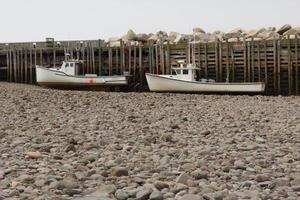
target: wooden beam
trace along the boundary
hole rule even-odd
[[[273,54],[274,58],[273,63],[273,83],[274,93],[277,94],[278,94],[277,85],[277,42],[275,38],[274,37],[273,44]]]
[[[33,64],[32,57],[32,50],[31,48],[30,48],[29,52],[30,50],[29,54],[30,58],[29,59],[29,66],[30,68],[29,67],[30,71],[30,82],[32,85],[33,81],[33,69],[32,62]]]
[[[281,94],[281,40],[278,40],[278,52],[277,50],[278,54],[277,57],[278,58],[277,69],[277,90],[278,94]]]
[[[129,51],[128,56],[128,62],[129,74],[131,75],[132,70],[131,69],[131,65],[132,63],[131,58],[132,60],[131,56],[132,58],[132,53],[131,44],[129,44],[128,51]]]
[[[28,83],[28,58],[27,60],[28,54],[27,49],[25,49],[24,52],[25,56],[24,54],[25,58],[24,62],[25,64],[25,83]]]
[[[264,71],[265,75],[264,77],[265,81],[264,79],[265,84],[268,84],[268,72],[267,57],[267,43],[265,39],[264,41]]]
[[[243,54],[244,69],[244,82],[247,82],[247,44],[245,39],[244,37],[243,44],[244,49]]]
[[[144,78],[143,73],[144,70],[143,69],[143,63],[142,61],[143,57],[142,59],[143,51],[142,53],[143,49],[141,44],[139,44],[139,80],[142,86],[143,84],[143,76]]]
[[[216,43],[215,41],[215,63],[216,77],[216,82],[220,81],[219,80],[219,52],[218,54],[219,50],[219,39]]]
[[[230,47],[231,57],[231,61],[232,71],[231,69],[232,73],[232,82],[235,82],[235,64],[234,51],[232,46]]]
[[[112,74],[112,49],[109,43],[108,47],[108,51],[109,59],[108,57],[109,63],[109,76],[113,75]]]
[[[292,54],[291,49],[291,42],[289,34],[288,36],[288,94],[291,95],[292,93],[292,69],[291,54]]]
[[[99,72],[98,72],[100,77],[101,75],[102,77],[102,52],[101,41],[99,41],[98,46],[99,47],[98,52],[99,66],[98,65]]]
[[[137,51],[136,47],[134,44],[134,48],[133,52],[134,50],[133,54],[134,52],[134,56],[133,71],[134,79],[136,82],[136,68],[137,62],[136,64]]]
[[[205,41],[204,48],[204,52],[205,56],[204,54],[205,58],[205,79],[208,79],[208,55],[207,51],[208,47],[206,46],[208,45]]]
[[[170,61],[170,46],[169,42],[167,42],[166,51],[165,50],[166,60],[166,73],[169,74],[170,74],[171,70]]]
[[[219,81],[222,82],[223,82],[223,73],[222,75],[223,71],[223,47],[222,43],[219,43]]]
[[[261,82],[261,59],[260,48],[261,50],[260,46],[260,42],[258,42],[257,48],[258,54],[257,52],[258,58],[258,62],[257,60],[258,64],[258,81]]]
[[[228,84],[230,76],[229,67],[229,44],[227,39],[226,42],[226,81]]]
[[[297,35],[296,34],[295,47],[295,52],[296,62],[295,66],[296,64],[295,71],[296,91],[296,95],[300,94],[299,93],[299,79],[298,75],[299,65],[299,60],[298,56],[299,58],[298,51],[299,39]]]
[[[157,74],[161,73],[159,71],[159,62],[158,58],[159,60],[158,51],[158,46],[156,43],[155,48],[155,54],[156,68],[156,74]]]

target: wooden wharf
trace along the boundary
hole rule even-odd
[[[286,38],[254,41],[254,39],[250,39],[234,42],[194,43],[196,44],[187,43],[175,44],[164,43],[162,44],[151,44],[151,43],[132,45],[120,41],[120,46],[111,46],[102,40],[76,41],[57,41],[14,43],[0,44],[0,81],[32,84],[36,84],[35,77],[35,65],[49,66],[60,66],[65,57],[66,53],[70,54],[71,58],[85,60],[85,73],[92,73],[100,75],[114,75],[121,74],[125,71],[129,72],[131,76],[130,84],[127,90],[134,91],[147,91],[147,83],[145,79],[145,73],[148,72],[158,74],[167,74],[171,73],[171,68],[178,65],[178,60],[184,60],[188,63],[194,63],[201,68],[199,78],[213,79],[217,82],[225,82],[227,79],[230,82],[257,82],[264,81],[267,85],[266,94],[271,95],[299,95],[300,91],[299,89],[300,83],[299,77],[300,65],[300,38]]]

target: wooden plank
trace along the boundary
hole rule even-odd
[[[6,62],[7,66],[6,75],[6,79],[8,83],[9,81],[9,77],[10,63],[9,54],[9,50],[7,50],[6,55]]]
[[[231,61],[232,71],[231,69],[232,73],[232,82],[235,82],[235,64],[234,51],[232,46],[230,47],[231,57]]]
[[[264,79],[265,79],[264,81],[267,86],[268,83],[268,72],[267,57],[267,42],[268,41],[264,40],[264,71],[265,75]]]
[[[222,70],[223,72],[223,47],[222,43],[219,43],[218,47],[219,45],[219,81],[222,82],[223,82],[223,77],[222,72],[223,74]]]
[[[143,70],[144,71],[143,69],[142,56],[143,55],[142,52],[143,51],[142,46],[143,45],[139,44],[139,80],[142,86],[144,81],[143,80],[143,72],[144,74]]]
[[[99,41],[98,46],[99,44],[98,48],[99,46],[98,53],[99,64],[98,69],[99,71],[98,72],[99,76],[102,76],[102,65],[103,67],[102,62],[102,52],[101,41]]]
[[[108,51],[109,56],[108,61],[109,59],[109,76],[113,75],[112,74],[112,49],[110,45],[111,44],[108,45],[108,49],[109,53]]]
[[[121,61],[120,69],[120,73],[121,75],[124,74],[125,66],[125,62],[124,47],[124,43],[121,39],[120,44],[120,61],[121,59],[120,63]]]
[[[277,94],[278,94],[277,85],[277,81],[276,83],[277,79],[277,42],[275,38],[274,37],[273,44],[273,52],[274,58],[273,63],[274,61],[273,66],[273,81],[274,93]]]
[[[257,48],[258,54],[257,52],[258,58],[258,62],[257,60],[258,64],[258,81],[261,82],[261,59],[260,48],[261,50],[260,46],[260,42],[258,42]]]
[[[288,94],[291,95],[292,93],[292,69],[291,56],[292,52],[291,51],[291,42],[289,34],[288,36]]]
[[[55,68],[56,64],[56,49],[54,45],[53,50],[53,65]],[[79,57],[76,58],[79,59]],[[78,52],[78,51],[77,50],[77,52]]]
[[[277,67],[277,90],[278,94],[281,94],[281,40],[278,40],[278,45],[277,49],[278,47],[277,56],[278,60]]]
[[[296,34],[295,47],[295,53],[296,61],[295,66],[296,64],[295,69],[295,76],[296,86],[295,84],[296,90],[296,95],[300,94],[299,93],[299,78],[298,74],[299,64],[298,51],[299,39],[297,35]]]
[[[27,61],[28,54],[27,49],[24,50],[24,54],[25,60],[24,59],[25,68],[24,66],[25,70],[25,83],[28,83],[28,59]]]
[[[199,73],[199,78],[201,78],[201,70],[203,70],[204,69],[202,65],[201,58],[201,43],[199,43],[198,46],[198,63],[200,70],[199,71],[200,75]]]
[[[82,56],[81,54],[82,58],[83,62],[84,61],[83,73],[84,75],[87,71],[87,63],[85,55],[85,48],[83,47],[81,47],[81,52]]]
[[[255,46],[253,36],[251,39],[251,81],[254,82],[255,80],[254,81],[255,75]]]
[[[93,46],[91,48],[91,53],[92,67],[92,73],[95,74],[96,73],[96,69],[95,56],[95,50]]]
[[[216,43],[215,41],[215,65],[216,75],[215,73],[216,78],[216,82],[220,81],[219,80],[219,54],[218,56],[219,48],[218,50],[219,46],[219,39]]]
[[[129,59],[128,57],[128,63],[129,73],[131,76],[132,69],[131,71],[131,66],[132,60],[131,62],[132,57],[131,59],[132,55],[132,51],[130,43],[128,48],[129,54],[128,55]]]
[[[14,82],[17,82],[18,81],[17,72],[17,51],[18,50],[14,49],[14,56],[13,54],[14,60]]]
[[[137,49],[135,45],[134,48],[134,56],[133,71],[134,79],[136,82],[136,66],[137,68],[136,64],[137,65],[136,61],[137,53]]]
[[[166,73],[169,74],[170,74],[171,70],[170,61],[170,46],[169,42],[167,42],[166,51],[165,50],[166,60]]]
[[[38,66],[37,65],[37,49],[34,49],[34,67]]]
[[[116,62],[115,67],[116,72],[118,75],[120,70],[121,72],[120,68],[121,64],[120,66],[119,57],[119,53],[118,48],[116,48],[115,53],[116,53],[115,62]]]
[[[155,73],[155,61],[154,48],[153,44],[151,44],[151,53],[152,67],[152,72],[150,73]]]
[[[208,79],[208,61],[207,50],[208,46],[207,48],[207,43],[205,43],[204,46],[204,52],[205,56],[204,54],[205,58],[205,79]],[[216,72],[217,74],[217,71]]]
[[[149,68],[149,72],[152,73],[152,54],[151,45],[149,45],[148,50],[148,56]]]
[[[160,44],[160,49],[159,47],[160,51],[160,60],[161,70],[162,74],[165,74],[165,70],[164,57],[164,53],[163,46],[164,45]]]
[[[226,42],[226,81],[228,84],[230,76],[229,67],[229,44],[227,39]]]
[[[9,49],[9,64],[10,62],[9,71],[9,81],[12,82],[13,80],[13,57],[12,59],[13,55],[12,51],[13,50]]]
[[[40,52],[40,66],[43,66],[43,51],[41,47]]]
[[[244,48],[243,52],[243,56],[244,68],[243,66],[244,70],[244,82],[247,82],[247,44],[245,39],[244,39],[243,44],[243,48]]]
[[[159,71],[159,63],[158,58],[159,60],[158,51],[158,46],[156,43],[155,48],[155,54],[156,68],[156,74],[160,74]]]
[[[29,59],[29,66],[30,68],[29,67],[30,71],[30,82],[32,85],[33,81],[33,68],[32,63],[33,65],[32,56],[32,50],[31,48],[30,48],[29,52],[30,50],[29,54],[30,58]]]

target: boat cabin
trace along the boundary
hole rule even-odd
[[[181,79],[179,80],[192,81],[196,81],[196,70],[200,70],[195,65],[191,64],[187,64],[186,67],[185,67],[181,62],[180,67],[172,68],[172,69],[176,74],[176,78]]]
[[[59,70],[60,71],[61,71],[67,74],[67,75],[74,76],[82,75],[84,74],[84,70],[83,67],[82,62],[81,62],[77,60],[71,60],[69,61],[64,61]]]

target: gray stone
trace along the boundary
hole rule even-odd
[[[161,181],[156,181],[154,184],[155,187],[159,190],[161,190],[165,188],[169,188],[169,184]]]
[[[270,181],[271,179],[268,175],[260,174],[256,176],[255,179],[257,182],[261,182]]]
[[[118,189],[115,193],[115,195],[116,199],[120,200],[124,200],[128,199],[128,195],[124,190]]]
[[[185,172],[181,173],[177,178],[176,181],[177,183],[181,183],[187,185],[189,180],[191,180],[191,177],[186,173]]]
[[[196,170],[191,173],[192,177],[196,179],[196,180],[203,179],[208,179],[208,172],[200,170]]]
[[[112,170],[111,174],[113,175],[111,176],[115,176],[119,177],[124,176],[128,176],[128,169],[124,167],[113,167]]]
[[[187,194],[183,195],[180,199],[179,197],[179,200],[203,200],[203,198],[201,196],[193,194]]]
[[[163,196],[161,192],[159,191],[153,191],[150,196],[149,199],[152,200],[162,200],[163,198]]]
[[[137,200],[147,200],[151,194],[152,193],[152,189],[150,188],[145,188],[141,190],[142,191],[137,192],[136,197]]]
[[[75,200],[114,200],[112,198],[104,197],[98,197],[90,196],[86,196],[84,197],[76,197],[72,199]]]

